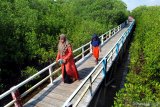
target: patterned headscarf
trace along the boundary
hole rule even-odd
[[[70,46],[70,45],[65,35],[66,34],[61,34],[60,37],[61,40],[61,38],[64,38],[64,43],[60,42],[62,41],[60,40],[59,41],[58,48],[58,52],[59,50],[60,55],[63,55],[61,56],[65,55],[66,49],[67,51],[68,46]]]

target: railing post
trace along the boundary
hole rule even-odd
[[[82,46],[82,58],[84,58],[84,46]]]
[[[124,42],[124,34],[122,37],[122,46]]]
[[[124,26],[124,22],[123,22],[121,27],[123,28]]]
[[[19,89],[15,90],[11,93],[13,100],[15,100],[15,104],[14,102],[15,107],[22,107],[22,104],[19,91],[17,90]],[[11,87],[14,88],[16,86]]]
[[[130,32],[129,33],[129,28],[126,32],[126,38]]]
[[[92,96],[93,95],[92,90],[92,77],[90,75],[90,89],[89,87],[90,91],[90,95]]]
[[[90,42],[90,53],[92,53],[92,44]]]
[[[106,39],[109,38],[109,32],[107,32],[107,34],[105,35],[107,35]]]
[[[126,20],[127,22],[128,25],[128,20]]]
[[[111,64],[113,60],[113,50],[112,48],[111,55]]]
[[[128,28],[128,33],[130,33],[131,29],[131,27]]]
[[[116,34],[116,28],[114,28],[114,34]]]
[[[121,27],[124,28],[124,22],[123,22]]]
[[[118,55],[119,49],[119,43],[117,43],[116,46],[116,57]]]
[[[109,38],[112,36],[111,31],[110,29],[109,32]]]
[[[117,31],[118,27],[115,28],[115,33],[117,33]]]
[[[107,59],[105,57],[104,60],[102,62],[103,69],[102,70],[103,77],[106,77],[106,73],[107,63]]]
[[[52,67],[50,67],[49,70],[49,75],[51,76],[50,79],[50,85],[53,85],[53,79],[51,75],[52,73]]]
[[[102,35],[101,41],[101,45],[103,45],[104,39],[104,35]]]

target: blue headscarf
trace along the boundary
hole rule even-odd
[[[100,39],[99,38],[96,34],[93,34],[91,42],[92,46],[94,46],[95,47],[100,45],[101,43]]]

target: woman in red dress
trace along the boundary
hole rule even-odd
[[[58,61],[61,65],[62,72],[62,76],[64,83],[70,83],[76,80],[79,80],[79,75],[77,71],[77,69],[75,65],[74,59],[71,46],[68,41],[65,35],[63,33],[62,35],[61,33],[59,42],[58,47],[58,52],[56,60],[57,63]]]
[[[99,54],[100,50],[101,52],[100,46],[101,42],[99,38],[95,33],[92,37],[91,43],[92,47],[93,57],[94,55],[96,64],[98,64]]]

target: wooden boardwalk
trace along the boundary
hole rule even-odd
[[[77,66],[78,71],[80,76],[80,81],[76,81],[71,84],[66,84],[61,81],[61,77],[60,77],[55,80],[53,85],[49,85],[42,90],[25,104],[24,107],[61,107],[67,99],[76,89],[82,82],[85,78],[92,70],[95,66],[95,59],[91,56],[93,55],[90,55],[86,57],[85,56],[84,60],[76,64]],[[128,26],[127,26],[124,28],[115,35],[109,39],[104,44],[101,48],[100,59],[104,58],[103,57],[115,44],[124,32],[127,30]],[[85,107],[89,102],[91,98],[87,96],[87,93],[86,95],[79,105],[79,107]],[[102,80],[103,76],[101,75],[99,75],[94,84],[93,82],[93,90],[96,90],[97,86],[99,85]],[[78,93],[79,94],[82,92]]]

